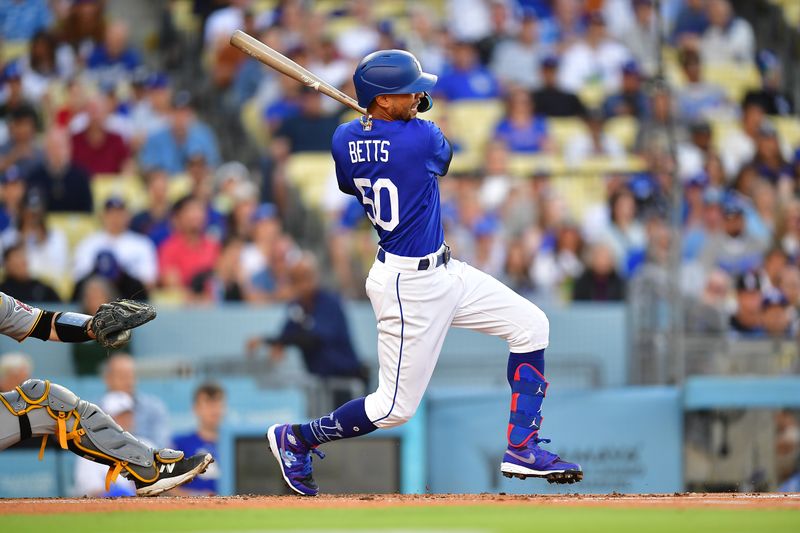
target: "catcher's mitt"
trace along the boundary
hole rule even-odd
[[[131,334],[130,330],[152,320],[156,317],[156,310],[152,305],[132,300],[120,299],[100,306],[92,321],[91,328],[96,337],[96,341],[107,348],[116,348],[125,344],[130,340]]]

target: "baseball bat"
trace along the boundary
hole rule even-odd
[[[358,104],[354,99],[323,80],[303,67],[272,48],[244,32],[237,29],[230,38],[231,45],[248,54],[260,62],[289,77],[330,97],[360,113],[366,115],[367,111]]]

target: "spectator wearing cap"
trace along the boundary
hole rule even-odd
[[[108,129],[106,125],[110,110],[108,100],[99,98],[88,101],[86,107],[88,123],[84,130],[72,136],[73,162],[84,169],[92,176],[99,174],[119,174],[131,169],[132,164],[130,150],[122,137]]]
[[[71,140],[67,131],[60,128],[52,128],[45,134],[44,145],[44,161],[32,170],[28,178],[29,191],[36,191],[43,198],[49,212],[78,212],[91,213],[93,209],[92,191],[89,184],[90,178],[86,172],[72,162]]]
[[[149,238],[157,248],[163,243],[170,234],[170,214],[172,206],[169,197],[169,177],[166,172],[159,169],[154,169],[146,174],[144,179],[147,193],[147,207],[133,216],[130,225],[131,230]]]
[[[558,86],[558,78],[559,58],[554,55],[548,55],[542,60],[541,67],[542,87],[532,93],[535,109],[547,117],[573,117],[582,116],[585,112],[585,108],[578,96],[571,92],[567,92]]]
[[[213,270],[220,253],[220,246],[218,242],[206,234],[207,214],[206,206],[199,200],[191,196],[186,196],[176,202],[172,210],[172,224],[173,232],[161,245],[158,251],[160,283],[165,288],[189,291],[195,278],[206,276]]]
[[[778,132],[770,121],[765,119],[758,128],[755,146],[755,155],[749,164],[753,166],[759,177],[775,185],[779,185],[781,181],[794,182],[794,167],[784,158],[778,137]],[[791,184],[788,189],[792,189]]]
[[[28,263],[24,244],[19,243],[4,250],[3,255],[3,261],[5,274],[3,280],[0,284],[0,291],[26,302],[60,302],[60,298],[53,288],[39,280],[32,277],[28,267]]]
[[[570,46],[564,53],[558,77],[559,84],[564,90],[578,92],[591,85],[599,85],[606,93],[613,93],[619,89],[621,80],[620,74],[623,65],[632,59],[628,50],[622,45],[612,39],[607,35],[604,18],[600,12],[593,12],[588,16],[589,24],[585,37]]]
[[[35,194],[27,198],[14,228],[9,230],[3,234],[4,242],[20,242],[24,247],[30,272],[33,277],[42,279],[54,284],[60,284],[69,273],[69,247],[66,236],[60,228],[51,226],[47,224],[45,207],[41,199]]]
[[[119,262],[114,254],[108,250],[102,250],[97,254],[92,271],[75,283],[71,301],[76,302],[80,301],[85,292],[85,286],[93,280],[101,279],[107,282],[113,289],[115,294],[122,298],[145,300],[149,298],[148,288],[139,279],[131,275]]]
[[[37,31],[48,28],[53,25],[54,20],[53,15],[47,0],[27,0],[22,2],[13,0],[1,0],[0,5],[0,33],[4,41],[29,41]]]
[[[685,180],[697,175],[704,171],[704,167],[708,162],[712,158],[718,161],[718,157],[712,145],[712,130],[709,122],[705,119],[699,119],[689,123],[688,128],[688,142],[683,142],[677,146],[677,152],[678,172],[680,177]],[[725,184],[725,179],[720,185]]]
[[[10,114],[8,123],[9,131],[9,140],[0,146],[0,172],[5,172],[12,166],[16,166],[16,171],[24,178],[28,177],[34,168],[41,164],[43,157],[43,152],[37,140],[37,123],[38,119],[35,110],[31,107],[25,105],[13,109]]]
[[[657,72],[660,50],[659,43],[660,39],[652,0],[632,0],[634,15],[634,23],[623,32],[620,36],[623,44],[628,48],[647,77],[655,76]]]
[[[529,91],[533,91],[541,85],[540,72],[540,65],[543,53],[543,47],[538,43],[537,20],[534,13],[530,10],[525,10],[518,33],[514,38],[501,41],[495,47],[491,57],[490,68],[499,81],[505,86],[512,84],[519,86]]]
[[[720,267],[731,275],[739,275],[757,268],[761,265],[765,248],[765,243],[751,235],[747,230],[745,222],[745,200],[734,194],[730,194],[723,202],[722,209],[724,219],[722,232],[711,237],[703,248],[701,259],[706,268]]]
[[[111,197],[106,201],[101,216],[102,230],[88,236],[77,245],[75,252],[73,278],[77,280],[82,279],[94,269],[99,254],[106,251],[111,253],[119,267],[148,287],[153,287],[157,281],[158,270],[155,247],[149,239],[130,230],[130,213],[124,201],[117,197]]]
[[[588,159],[595,158],[607,158],[620,163],[624,161],[626,154],[624,147],[613,137],[605,133],[604,128],[607,120],[601,110],[592,110],[583,117],[587,130],[576,135],[564,146],[564,159],[568,166],[575,167],[579,166]]]
[[[0,119],[8,119],[13,110],[23,107],[32,108],[32,103],[27,100],[24,93],[22,82],[23,73],[19,60],[7,63],[2,69],[0,73],[0,86],[3,90],[4,95],[4,99],[0,107]]]
[[[794,113],[794,102],[791,94],[782,90],[783,81],[782,66],[779,58],[771,50],[761,50],[757,56],[757,64],[761,76],[762,88],[748,91],[742,103],[755,102],[762,107],[767,115],[773,115],[788,116]]]
[[[149,136],[157,133],[168,128],[170,123],[171,107],[173,95],[173,90],[168,76],[161,72],[154,72],[140,71],[135,74],[133,81],[134,95],[140,94],[133,102],[131,110],[132,129],[131,146],[134,151],[142,146]]]
[[[641,120],[648,114],[648,101],[646,93],[642,86],[641,73],[636,62],[630,61],[625,63],[622,68],[622,79],[620,91],[607,97],[603,105],[603,112],[607,117],[624,116],[629,116]]]
[[[746,271],[737,277],[736,286],[736,310],[729,320],[730,331],[738,336],[747,337],[758,337],[764,335],[764,326],[762,308],[762,294],[759,276],[754,272]]]
[[[512,153],[537,153],[552,150],[553,146],[548,137],[547,122],[545,118],[537,114],[530,96],[524,88],[515,86],[509,89],[506,99],[506,114],[497,124],[494,131],[494,138],[503,142]]]
[[[148,170],[156,168],[162,169],[171,174],[185,173],[190,155],[202,155],[209,166],[216,167],[220,162],[220,157],[216,139],[211,129],[197,118],[192,106],[191,95],[185,91],[179,91],[174,97],[169,126],[148,136],[142,148],[140,155],[140,164],[143,169]]]
[[[622,301],[625,297],[625,282],[618,274],[614,266],[616,261],[612,249],[605,243],[601,242],[593,245],[588,251],[587,268],[576,280],[572,292],[572,298],[576,301],[592,301],[597,302]]]
[[[285,347],[296,346],[301,350],[306,368],[309,373],[323,378],[334,377],[352,377],[364,380],[366,376],[363,366],[357,357],[349,331],[348,321],[339,296],[320,285],[318,263],[312,254],[305,252],[289,267],[289,279],[292,299],[287,308],[287,319],[278,336],[256,337],[248,340],[246,346],[247,352],[253,356],[260,345],[270,345],[270,358],[277,361],[283,358]]]
[[[136,488],[133,480],[120,475],[107,491],[105,487],[108,466],[93,461],[81,460],[75,462],[74,475],[75,484],[72,490],[74,496],[82,497],[135,497]],[[100,402],[101,409],[108,415],[125,431],[134,432],[135,408],[135,402],[131,395],[122,391],[110,391],[103,396]],[[139,436],[140,440],[150,443]]]
[[[129,43],[130,31],[128,24],[120,20],[109,22],[105,28],[103,42],[97,44],[93,47],[86,60],[86,67],[89,74],[99,82],[117,82],[131,79],[135,70],[142,64],[140,53]]]
[[[701,56],[694,49],[685,49],[680,52],[680,61],[686,81],[678,92],[677,97],[678,110],[681,118],[686,122],[704,118],[709,119],[732,114],[723,89],[716,84],[705,82],[702,78],[702,71]]]
[[[452,44],[452,61],[445,69],[440,77],[434,90],[438,96],[453,102],[463,100],[479,100],[497,98],[500,93],[499,84],[493,73],[480,64],[479,58],[476,47],[471,43],[462,41]]]
[[[729,0],[707,0],[707,13],[709,25],[701,36],[700,49],[704,61],[711,63],[753,63],[755,52],[755,38],[753,30],[749,22],[742,18],[736,16]]]

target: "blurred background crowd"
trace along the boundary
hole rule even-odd
[[[362,56],[378,48],[405,48],[416,54],[425,69],[440,76],[431,113],[456,149],[451,173],[441,181],[447,239],[457,256],[494,275],[525,295],[557,301],[623,301],[637,283],[650,288],[680,263],[679,289],[714,315],[697,326],[708,331],[730,330],[742,335],[794,335],[800,301],[800,199],[800,124],[795,113],[794,55],[753,26],[762,4],[713,0],[635,0],[447,0],[433,2],[255,0],[118,3],[96,0],[0,1],[3,65],[0,98],[0,241],[3,252],[3,290],[30,301],[79,300],[89,313],[101,302],[117,296],[151,298],[163,303],[241,301],[257,304],[291,299],[289,268],[305,248],[324,260],[323,282],[353,299],[364,299],[363,278],[374,257],[375,237],[356,201],[338,193],[328,152],[332,130],[354,116],[336,103],[268,69],[227,44],[231,31],[241,27],[352,95],[352,68]],[[797,10],[784,2],[785,31],[797,32]]]

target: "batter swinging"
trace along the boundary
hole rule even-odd
[[[369,116],[340,125],[333,136],[332,150],[339,187],[344,193],[357,197],[380,238],[376,259],[365,284],[378,322],[379,389],[366,397],[350,401],[329,414],[306,424],[271,426],[266,433],[270,448],[280,466],[287,485],[301,495],[316,495],[319,489],[313,479],[310,452],[323,456],[316,448],[321,444],[403,424],[414,415],[429,382],[449,327],[471,328],[507,340],[510,350],[507,375],[512,391],[511,410],[507,434],[508,446],[500,468],[506,477],[543,477],[552,482],[569,483],[582,480],[581,466],[567,462],[540,447],[541,406],[548,384],[544,376],[544,349],[548,346],[549,323],[541,309],[487,274],[451,257],[444,239],[437,177],[446,175],[453,152],[449,143],[435,123],[415,118],[418,112],[427,111],[433,104],[429,94],[438,77],[424,72],[413,54],[395,49],[368,54],[359,64],[353,77],[359,104],[368,109]]]

